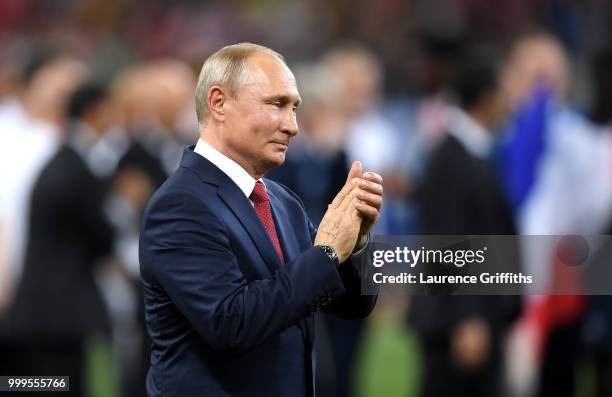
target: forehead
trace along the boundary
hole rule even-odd
[[[299,99],[299,94],[295,78],[291,71],[282,61],[272,54],[264,53],[255,53],[248,58],[247,63],[247,74],[243,88],[259,91],[267,95],[287,95]]]

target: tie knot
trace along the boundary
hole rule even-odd
[[[260,203],[267,202],[269,201],[268,196],[266,192],[265,187],[263,183],[259,181],[257,181],[255,185],[254,189],[250,196],[251,200],[256,204]]]

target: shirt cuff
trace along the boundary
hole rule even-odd
[[[352,256],[359,255],[363,254],[370,241],[370,232],[368,232],[368,233],[366,236],[366,241],[364,245],[356,251],[352,253]]]
[[[366,255],[366,252],[369,244],[371,240],[369,231],[366,238],[366,242],[362,247],[352,254],[350,258],[352,264],[354,268],[358,273],[359,274],[361,274],[361,269],[360,269],[363,258],[364,260],[364,255]]]

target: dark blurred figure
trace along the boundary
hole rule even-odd
[[[422,56],[419,63],[418,74],[419,87],[422,97],[415,112],[416,123],[415,136],[412,140],[411,145],[420,149],[413,157],[414,161],[410,165],[412,178],[421,178],[426,157],[445,135],[447,124],[447,118],[451,104],[449,100],[449,89],[452,84],[453,72],[457,60],[460,55],[464,39],[462,35],[458,33],[454,34],[425,31],[420,36],[420,45]]]
[[[3,247],[1,268],[2,276],[0,283],[0,357],[0,373],[5,374],[13,373],[13,353],[19,357],[20,353],[8,329],[8,311],[14,298],[23,266],[28,225],[29,197],[39,174],[51,157],[57,150],[66,120],[66,103],[69,96],[83,80],[88,72],[86,66],[79,60],[63,54],[30,49],[27,57],[22,55],[11,57],[13,85],[8,95],[0,105],[0,187],[0,237]]]
[[[592,121],[599,125],[608,125],[612,120],[612,76],[610,72],[612,69],[612,47],[598,53],[594,60],[592,68],[593,87],[594,91],[593,105],[590,114]]]
[[[612,297],[608,295],[593,295],[588,297],[586,309],[582,327],[582,337],[585,349],[586,359],[593,371],[595,392],[594,397],[603,397],[612,396],[612,342]],[[607,237],[605,244],[594,254],[594,259],[589,265],[591,270],[601,279],[602,275],[610,276],[610,255],[612,255],[612,244]],[[612,234],[612,227],[607,234]],[[610,281],[607,277],[605,282]]]
[[[596,397],[612,396],[612,390],[612,336],[612,297],[603,295],[595,295],[588,298],[583,328],[583,338],[595,372],[595,383]],[[609,126],[612,119],[612,77],[610,73],[612,69],[612,48],[608,48],[599,53],[594,60],[593,71],[594,102],[591,112],[591,118],[594,123],[604,126]],[[609,268],[609,260],[612,249],[612,244],[607,243],[596,255],[600,265]],[[612,235],[612,223],[605,234]]]
[[[71,122],[64,140],[39,177],[33,190],[30,202],[29,232],[23,273],[11,312],[10,325],[11,332],[20,338],[19,356],[15,363],[15,374],[32,375],[70,375],[70,390],[75,395],[86,396],[85,373],[85,351],[88,338],[94,335],[108,335],[109,327],[106,310],[94,280],[94,269],[99,260],[111,253],[113,232],[105,217],[103,203],[107,193],[106,184],[95,176],[89,165],[90,152],[99,137],[110,125],[106,88],[88,84],[78,88],[69,101],[68,112]]]
[[[431,154],[418,193],[418,202],[420,231],[424,234],[493,235],[516,233],[510,210],[503,197],[492,166],[489,162],[492,140],[492,131],[503,115],[505,107],[498,88],[498,72],[494,54],[482,48],[474,48],[467,51],[459,63],[454,82],[459,107],[449,110],[446,135]],[[510,297],[488,296],[414,296],[410,308],[410,321],[422,342],[424,375],[422,395],[427,397],[468,396],[501,396],[501,372],[502,368],[501,341],[513,315],[518,314],[518,299]]]
[[[0,195],[0,221],[5,228],[6,246],[6,258],[9,274],[8,286],[10,289],[19,277],[23,259],[24,243],[26,234],[27,202],[33,184],[41,170],[56,150],[66,122],[66,104],[68,97],[83,80],[88,72],[85,65],[78,59],[58,53],[42,51],[35,51],[29,56],[16,63],[15,68],[20,68],[20,73],[15,72],[14,88],[11,93],[0,105],[0,183],[2,187]],[[23,155],[23,147],[28,147],[28,156]]]

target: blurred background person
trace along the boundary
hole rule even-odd
[[[12,359],[19,355],[19,349],[8,330],[8,310],[13,300],[22,271],[29,225],[29,198],[36,180],[50,158],[57,150],[65,123],[65,109],[69,95],[88,73],[85,65],[78,59],[49,51],[35,50],[19,59],[12,59],[15,68],[13,76],[14,80],[12,93],[2,104],[0,112],[0,200],[0,225],[2,225],[3,255],[3,279],[1,283],[3,303],[0,312],[0,349],[6,359],[0,365],[0,369],[10,370]]]
[[[0,116],[0,133],[2,157],[2,202],[1,209],[7,237],[10,238],[8,258],[12,279],[16,280],[19,275],[20,263],[23,252],[23,243],[27,230],[27,199],[34,181],[48,159],[54,152],[62,135],[65,124],[65,109],[67,98],[75,88],[87,75],[86,67],[82,62],[74,58],[50,52],[37,52],[24,61],[22,73],[15,95],[6,103]],[[28,155],[23,155],[23,148],[28,148]],[[16,168],[20,172],[13,172]]]
[[[583,115],[568,103],[570,65],[564,48],[556,38],[546,32],[532,32],[518,39],[513,46],[505,70],[505,85],[513,110],[513,118],[505,140],[501,145],[501,167],[506,193],[513,206],[520,233],[526,235],[590,235],[604,232],[610,217],[612,199],[611,148],[609,135],[603,133]],[[581,332],[587,299],[581,295],[558,295],[561,286],[568,282],[577,287],[581,282],[562,261],[552,239],[527,238],[523,240],[524,263],[529,272],[540,276],[541,284],[534,288],[552,293],[547,296],[528,296],[517,334],[530,340],[532,354],[525,352],[519,354],[530,359],[516,361],[509,367],[515,372],[513,384],[524,384],[518,389],[532,389],[540,396],[572,396],[575,392],[581,346]]]
[[[11,311],[9,330],[20,340],[20,353],[13,362],[19,373],[43,374],[62,373],[70,376],[70,390],[79,395],[87,394],[84,378],[87,339],[97,334],[108,335],[109,327],[106,310],[96,286],[93,274],[94,265],[103,257],[111,252],[113,235],[111,227],[104,217],[103,202],[106,195],[106,185],[96,177],[89,164],[89,152],[97,139],[110,125],[106,88],[84,84],[71,95],[67,113],[71,123],[61,144],[37,179],[31,195],[28,236],[23,272]]]
[[[365,47],[357,44],[347,44],[333,48],[325,54],[322,62],[338,76],[340,93],[339,102],[343,114],[347,121],[347,132],[345,137],[344,146],[350,162],[360,158],[366,168],[374,170],[382,175],[386,180],[390,180],[395,173],[400,156],[399,147],[400,135],[393,125],[381,114],[382,100],[382,92],[384,81],[384,71],[377,56]],[[402,205],[394,200],[393,196],[389,197],[387,190],[385,200],[386,205],[381,214],[381,219],[377,225],[377,233],[394,233],[393,226],[402,222],[396,218],[402,215],[401,209]]]
[[[156,85],[155,112],[160,129],[170,135],[171,138],[164,149],[169,153],[162,152],[161,158],[167,171],[172,172],[178,165],[185,145],[191,144],[196,137],[194,131],[197,127],[197,119],[192,112],[195,108],[194,98],[197,79],[193,69],[185,62],[175,59],[162,59],[155,62],[154,67],[156,75],[153,76],[153,80]],[[170,141],[175,145],[169,145]]]
[[[406,149],[415,152],[410,158],[410,176],[418,180],[422,175],[427,156],[445,135],[447,127],[449,111],[452,106],[452,100],[451,95],[454,71],[457,66],[457,61],[461,58],[465,40],[464,33],[444,30],[440,31],[426,30],[419,34],[419,49],[422,54],[419,64],[418,72],[419,80],[418,88],[420,96],[415,112],[413,138],[409,142],[411,147]]]
[[[505,114],[506,106],[499,84],[498,70],[499,66],[494,52],[475,46],[464,50],[456,68],[453,87],[458,106],[449,110],[447,121],[447,133],[430,155],[417,195],[419,214],[419,232],[423,234],[474,235],[511,235],[516,233],[511,211],[503,195],[490,158],[493,142],[493,132]],[[502,342],[506,331],[520,309],[516,297],[486,296],[454,296],[442,294],[438,296],[413,296],[410,303],[410,323],[416,330],[422,343],[424,376],[422,396],[499,396],[503,389],[503,376]]]
[[[119,162],[118,169],[131,168],[139,170],[149,177],[155,188],[159,187],[169,174],[177,167],[184,145],[194,139],[193,132],[197,126],[197,122],[192,115],[187,116],[190,109],[194,107],[193,100],[196,82],[194,72],[186,64],[172,60],[161,60],[134,67],[126,71],[117,83],[117,92],[125,112],[127,132],[131,138],[129,146]]]
[[[158,93],[156,89],[158,86],[153,79],[154,73],[153,66],[146,64],[141,64],[129,67],[122,71],[114,82],[113,89],[123,120],[124,133],[127,139],[117,165],[117,172],[125,168],[129,168],[136,172],[140,172],[148,178],[153,187],[159,187],[167,177],[167,173],[157,153],[161,146],[160,142],[163,137],[157,122],[155,110]]]
[[[341,93],[339,98],[341,109],[348,121],[348,132],[345,143],[350,158],[363,158],[364,166],[379,170],[391,170],[396,159],[395,144],[397,137],[392,125],[381,116],[380,111],[383,80],[383,71],[379,61],[373,53],[360,45],[347,45],[332,49],[324,57],[323,62],[328,67],[338,76]]]

